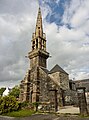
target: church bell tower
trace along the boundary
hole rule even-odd
[[[47,65],[46,61],[49,56],[49,54],[46,50],[46,37],[45,33],[43,33],[42,18],[41,11],[40,7],[39,7],[37,19],[35,31],[35,33],[33,33],[32,38],[32,48],[31,52],[28,53],[28,56],[30,60],[30,67],[31,69],[36,66],[40,66],[46,68],[47,66]]]

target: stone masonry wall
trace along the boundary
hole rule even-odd
[[[51,74],[53,76],[54,80],[54,81],[58,83],[59,86],[60,84],[60,88],[64,90],[69,89],[69,76],[67,74],[60,72],[56,72]]]
[[[40,85],[40,94],[39,98],[40,102],[44,102],[42,101],[47,102],[49,101],[48,94],[48,86],[47,75],[40,67],[39,71],[39,75]]]
[[[65,90],[69,89],[69,76],[67,74],[60,72],[59,76],[60,78],[60,89],[61,87],[64,91]]]
[[[65,105],[76,105],[77,106],[78,105],[78,101],[77,92],[74,90],[68,90],[64,92],[65,100]]]

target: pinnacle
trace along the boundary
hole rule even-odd
[[[35,30],[36,36],[41,36],[42,38],[43,34],[42,21],[41,8],[39,6],[37,19],[36,26],[36,32]]]

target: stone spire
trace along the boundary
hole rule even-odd
[[[46,36],[44,32],[43,34],[42,20],[41,10],[39,6],[38,12],[36,24],[35,33],[33,33],[32,38],[32,50],[36,50],[39,49],[47,51],[46,50]]]
[[[44,32],[43,34],[42,20],[41,10],[39,6],[38,12],[36,24],[35,33],[32,34],[32,48],[31,52],[27,53],[30,55],[28,55],[30,60],[30,66],[31,70],[34,66],[40,66],[46,68],[46,61],[49,56],[49,54],[46,50],[46,36]]]
[[[41,10],[40,7],[39,7],[37,19],[35,32],[37,38],[38,36],[43,37],[43,33],[42,20]]]

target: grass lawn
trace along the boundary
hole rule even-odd
[[[20,111],[15,111],[8,113],[3,114],[4,116],[17,117],[26,117],[30,116],[35,113],[35,111],[27,110],[18,110]]]

